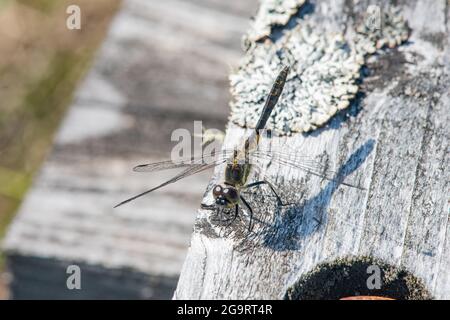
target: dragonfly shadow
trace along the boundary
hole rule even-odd
[[[262,230],[262,239],[265,246],[277,251],[282,251],[297,250],[301,249],[302,240],[326,226],[327,216],[327,210],[334,193],[345,178],[347,176],[359,168],[361,164],[365,161],[372,151],[376,142],[372,139],[369,139],[349,157],[347,161],[339,169],[333,181],[329,181],[323,189],[315,196],[289,208],[282,213],[275,217],[274,222]]]

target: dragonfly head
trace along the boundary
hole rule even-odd
[[[239,194],[236,188],[232,186],[227,185],[223,187],[219,184],[213,187],[213,195],[215,200],[215,204],[222,207],[231,207],[235,205],[239,202]]]

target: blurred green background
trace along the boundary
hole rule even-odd
[[[120,0],[31,0],[0,0],[0,239],[4,236],[7,227],[51,146],[53,136],[70,102],[76,85],[88,68],[96,50],[104,37],[109,23],[120,4]],[[83,8],[81,18],[84,27],[80,30],[70,30],[66,28],[67,6],[74,4]],[[0,276],[0,299],[8,295]],[[3,255],[0,255],[0,273],[4,267]]]

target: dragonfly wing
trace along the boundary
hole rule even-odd
[[[366,233],[373,236],[378,236],[382,235],[386,240],[419,253],[429,255],[433,250],[432,248],[428,248],[421,250],[405,243],[404,239],[399,239],[384,232],[384,230],[379,230],[382,226],[377,226],[375,230],[368,225],[360,225],[349,222],[348,220],[333,214],[329,213],[327,220],[335,220],[337,225],[350,227],[356,230],[362,234]],[[272,156],[268,153],[264,153],[260,154],[258,150],[254,157],[267,161],[271,160],[282,165],[288,165],[291,167],[300,169],[311,173],[315,166],[305,168],[302,164],[301,169],[298,163],[300,160],[295,161],[293,160],[286,163],[286,155],[279,157],[275,156],[280,153],[274,153],[275,157]],[[322,175],[320,171],[316,173],[321,177],[335,181],[338,178],[332,178],[338,174],[330,170],[327,171],[327,176]],[[253,167],[259,174],[264,175],[259,165],[253,166]],[[366,190],[360,187],[352,185],[348,183],[342,183],[348,186]],[[310,163],[316,162],[319,168],[325,167],[316,161],[310,161]],[[308,157],[299,157],[304,160]],[[268,178],[264,176],[266,181]],[[345,230],[341,232],[345,232]]]
[[[178,181],[182,179],[198,173],[218,165],[226,161],[222,159],[210,164],[200,163],[202,164],[193,165],[187,168],[183,171],[170,179],[151,189],[143,192],[137,195],[123,201],[114,206],[115,209],[120,206],[152,192],[170,184]]]
[[[166,160],[164,161],[157,162],[151,163],[138,165],[133,168],[133,171],[138,172],[152,172],[165,170],[193,166],[196,164],[180,163],[175,163],[170,160]]]
[[[210,154],[204,155],[197,157],[192,157],[189,159],[182,160],[178,162],[173,162],[172,160],[168,160],[157,162],[139,165],[134,167],[132,171],[139,172],[154,172],[179,168],[193,167],[199,164],[205,163],[206,164],[214,163],[216,161],[224,159],[231,155],[231,150],[227,150],[223,151],[222,150],[214,152]]]
[[[296,155],[291,153],[276,152],[254,151],[254,157],[255,161],[263,160],[278,164],[283,166],[287,166],[292,168],[301,170],[305,172],[327,180],[339,183],[345,185],[349,187],[356,188],[361,190],[365,190],[365,189],[357,185],[341,181],[337,172],[327,169],[326,166],[315,160],[309,157]]]

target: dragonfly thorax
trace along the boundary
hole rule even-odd
[[[250,165],[245,163],[244,164],[238,163],[233,163],[231,164],[227,164],[227,166],[225,170],[225,182],[226,184],[239,187],[245,185],[250,172]]]
[[[237,189],[235,187],[228,185],[223,186],[218,184],[219,185],[214,186],[213,190],[212,190],[216,205],[226,207],[231,207],[236,205],[239,201],[239,193]]]

